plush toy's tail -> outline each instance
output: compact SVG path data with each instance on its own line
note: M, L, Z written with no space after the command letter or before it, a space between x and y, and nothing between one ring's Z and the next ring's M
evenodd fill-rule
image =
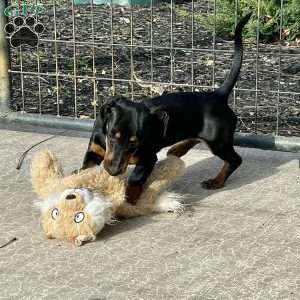
M184 204L182 204L182 196L173 192L165 192L164 194L159 197L154 206L152 210L154 212L160 213L167 212L173 212L179 214L184 210Z
M51 187L59 182L60 179L63 175L62 169L55 156L51 151L47 150L43 150L35 155L32 160L31 167L31 179L34 191L36 192L38 196L44 199L48 197L48 196L51 191Z
M131 217L148 214L152 212L165 212L172 211L176 212L182 210L183 207L178 198L175 193L167 193L162 195L172 181L174 179L184 174L185 170L185 166L183 161L179 158L170 154L167 158L157 163L152 172L146 184L145 189L135 206L128 203L124 203L117 211L117 216L127 217Z

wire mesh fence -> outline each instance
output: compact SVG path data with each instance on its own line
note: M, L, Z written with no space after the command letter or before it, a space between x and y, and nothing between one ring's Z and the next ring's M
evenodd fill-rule
M39 1L45 9L45 13L36 17L36 23L42 23L46 29L38 35L39 43L36 47L24 45L10 49L12 84L12 96L11 105L13 110L27 113L48 114L78 118L95 118L99 107L111 96L121 94L135 101L141 101L165 91L191 91L210 90L221 85L231 65L233 41L218 37L215 30L211 31L204 27L199 16L212 15L215 21L218 10L218 0L195 0L179 3L174 0L166 0L154 6L152 0L149 7L134 6L128 7L115 5L112 0L107 5L95 5L92 0L88 5L75 5L74 0ZM300 74L290 67L300 63L300 49L297 44L291 45L282 42L282 27L283 17L281 0L280 37L271 43L264 43L259 40L259 24L257 28L257 38L250 42L246 40L242 73L230 100L230 104L240 119L238 131L243 132L265 133L300 136ZM239 1L236 0L233 15L237 16ZM10 1L8 5L20 6L20 1ZM257 19L261 17L258 0L257 5ZM9 22L14 23L14 17L10 17Z

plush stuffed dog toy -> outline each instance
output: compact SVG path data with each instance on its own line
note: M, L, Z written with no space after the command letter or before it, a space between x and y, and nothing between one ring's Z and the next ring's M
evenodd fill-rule
M126 183L128 174L114 177L110 176L101 166L92 168L64 177L61 166L52 152L45 150L35 155L32 161L31 168L31 176L33 188L41 201L34 203L41 210L41 216L42 226L48 238L54 238L73 242L76 246L80 246L83 242L95 240L96 236L103 228L107 224L111 223L115 217L125 217L125 218L150 214L152 212L175 212L182 209L182 204L178 201L178 197L171 193L165 193L164 197L160 197L174 178L183 174L185 167L183 161L176 157L171 155L162 161L158 162L149 178L145 189L138 201L137 205L132 205L126 202L125 195Z

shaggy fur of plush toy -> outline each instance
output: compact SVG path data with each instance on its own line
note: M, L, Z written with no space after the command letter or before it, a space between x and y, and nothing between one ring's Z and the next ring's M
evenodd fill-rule
M160 197L173 179L183 174L185 169L183 161L177 157L170 155L165 159L157 163L151 175L148 180L144 191L138 201L137 205L131 205L125 201L125 184L129 173L120 176L112 177L101 167L97 167L84 170L77 174L70 175L65 177L63 174L62 168L54 154L48 150L44 150L33 157L31 168L31 177L34 190L41 201L34 203L41 211L41 219L43 228L48 238L55 238L72 242L79 247L83 242L88 241L95 240L96 234L100 232L106 224L111 223L114 217L125 217L125 218L145 215L155 212L165 212L182 210L182 206L175 195L171 193L164 194L164 197Z

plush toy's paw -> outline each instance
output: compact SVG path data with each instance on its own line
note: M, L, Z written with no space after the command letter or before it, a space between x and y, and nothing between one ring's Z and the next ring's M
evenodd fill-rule
M178 194L169 192L162 195L157 201L153 209L154 212L169 212L180 213L183 211L184 207L184 206L180 201L180 197Z
M45 149L35 154L32 160L31 166L31 170L34 171L44 172L48 172L47 174L48 176L53 174L57 176L62 176L62 169L60 164L59 164L57 159L53 152L47 149Z
M47 198L51 192L54 185L58 183L61 178L62 178L63 174L61 166L56 157L51 151L47 150L43 150L35 154L32 160L31 165L31 179L33 187L35 191L40 198Z
M75 246L79 247L80 246L85 242L92 241L93 241L97 238L96 237L95 235L79 235L74 241Z

